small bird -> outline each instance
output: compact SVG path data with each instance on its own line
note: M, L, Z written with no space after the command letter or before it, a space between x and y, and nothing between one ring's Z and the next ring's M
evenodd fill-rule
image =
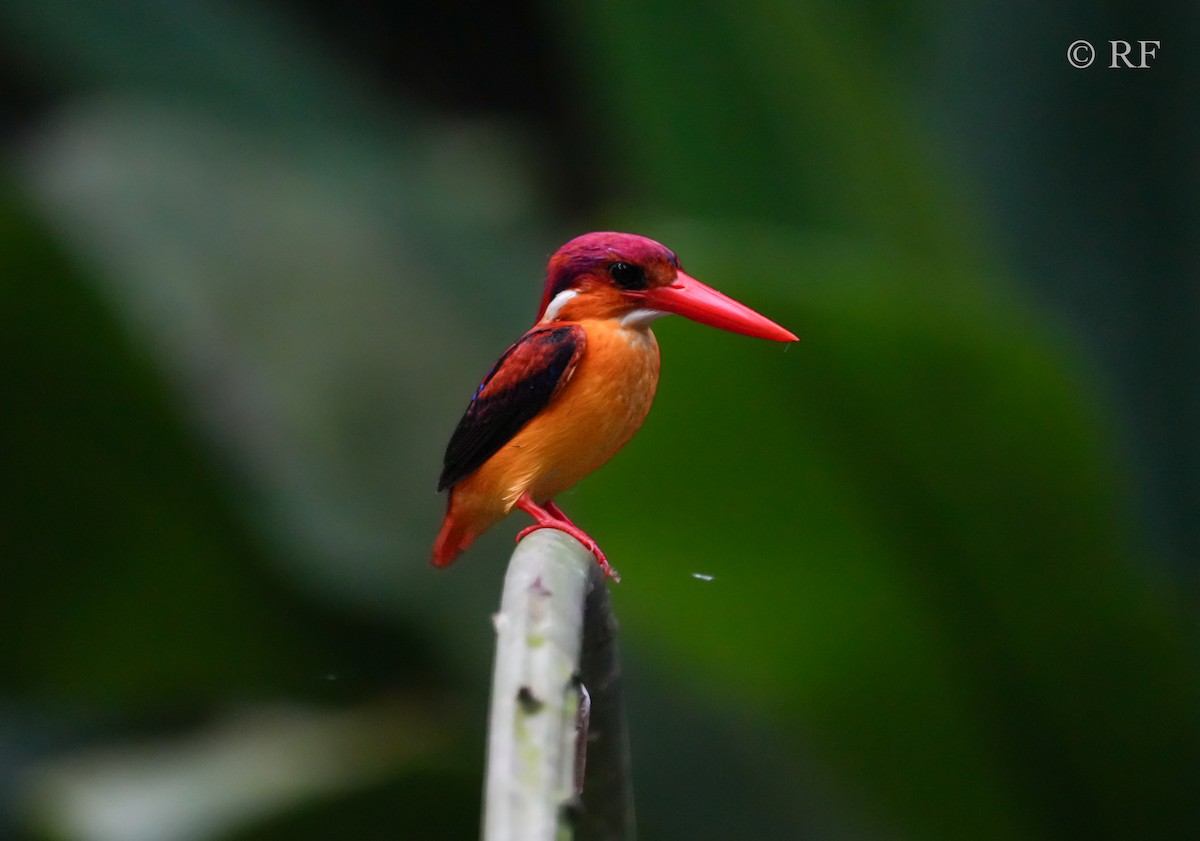
M637 431L649 411L658 383L660 356L650 323L671 313L735 333L784 342L797 341L797 336L747 307L683 273L675 253L651 239L627 233L597 232L580 236L564 244L549 260L544 293L535 325L503 353L477 389L447 448L437 490L450 490L447 511L433 549L432 564L442 568L452 563L477 537L517 507L531 515L535 524L521 531L516 540L539 528L559 529L583 543L610 578L620 581L596 542L554 505L553 498L608 461Z

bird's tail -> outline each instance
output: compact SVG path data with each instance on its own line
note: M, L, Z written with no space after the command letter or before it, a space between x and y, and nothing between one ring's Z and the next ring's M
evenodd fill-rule
M477 532L468 525L454 516L454 512L450 510L446 515L434 544L431 562L436 567L445 567L449 565L474 542Z

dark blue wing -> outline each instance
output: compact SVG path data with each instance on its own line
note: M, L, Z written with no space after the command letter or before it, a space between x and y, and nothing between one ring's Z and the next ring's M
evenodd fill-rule
M546 406L574 369L586 345L586 333L580 325L534 328L505 352L477 389L475 396L453 434L447 448L438 487L439 491L449 488L471 474L515 436L517 432Z

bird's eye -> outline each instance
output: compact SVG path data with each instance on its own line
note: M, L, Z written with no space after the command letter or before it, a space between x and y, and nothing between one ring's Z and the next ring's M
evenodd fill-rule
M609 265L609 273L613 280L620 288L628 290L644 290L649 286L645 273L641 267L625 262L615 262Z

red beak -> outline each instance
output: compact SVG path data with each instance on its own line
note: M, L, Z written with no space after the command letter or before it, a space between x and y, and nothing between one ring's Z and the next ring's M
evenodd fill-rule
M797 336L764 316L680 271L673 282L666 286L649 289L640 296L649 308L668 313L676 314L697 322L747 336L787 342L798 341Z

